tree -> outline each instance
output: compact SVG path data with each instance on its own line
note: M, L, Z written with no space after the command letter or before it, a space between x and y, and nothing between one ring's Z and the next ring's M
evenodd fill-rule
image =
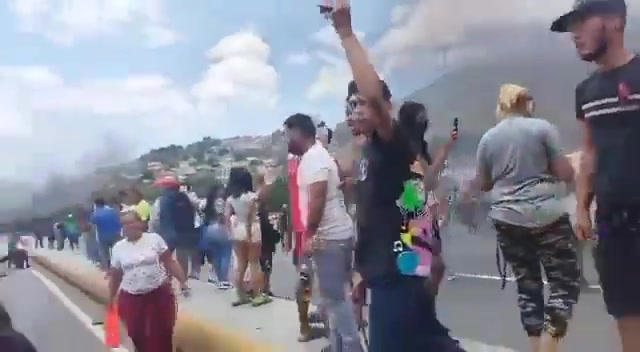
M288 182L287 178L283 177L279 177L274 183L268 197L267 202L267 210L271 212L280 211L283 204L289 205L289 201Z
M141 176L141 180L152 180L154 179L154 175L152 171L147 169L143 171Z
M234 151L233 156L234 161L242 161L246 159L246 156L241 153L235 152Z

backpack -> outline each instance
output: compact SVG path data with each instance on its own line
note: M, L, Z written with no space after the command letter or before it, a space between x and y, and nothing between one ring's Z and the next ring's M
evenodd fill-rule
M173 220L175 229L178 234L188 234L195 233L196 231L194 222L195 212L194 206L188 196L184 192L179 192L174 198L171 207L171 216Z

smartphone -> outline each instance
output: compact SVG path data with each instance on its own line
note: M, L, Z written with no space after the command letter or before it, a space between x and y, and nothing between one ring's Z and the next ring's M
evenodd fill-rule
M320 14L325 15L329 14L334 11L332 6L322 5L316 5L319 7L320 13Z
M457 134L459 131L459 118L455 117L453 121L453 132Z

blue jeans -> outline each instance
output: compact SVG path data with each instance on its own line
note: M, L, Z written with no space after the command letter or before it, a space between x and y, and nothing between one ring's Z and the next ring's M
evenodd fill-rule
M459 346L458 342L449 336L449 331L437 320L434 297L427 289L423 279L415 277L400 277L390 282L378 283L370 285L371 300L369 314L369 352L409 351L434 352L464 352L463 348Z
M111 251L113 247L118 240L117 238L104 238L102 239L98 238L98 247L100 258L100 263L101 269L106 271L111 268Z
M208 248L205 255L215 271L218 281L225 282L229 282L229 275L232 253L232 243L223 226L217 225L211 225L206 228L205 236L207 236Z
M100 262L100 256L98 242L95 234L90 233L83 235L85 246L85 253L88 259L93 262L98 263Z
M357 324L353 312L351 300L347 298L346 289L351 279L352 269L352 258L353 242L351 238L346 240L320 240L317 248L312 255L313 266L317 277L320 296L322 305L326 312L329 322L329 335L332 351L339 352L363 352Z

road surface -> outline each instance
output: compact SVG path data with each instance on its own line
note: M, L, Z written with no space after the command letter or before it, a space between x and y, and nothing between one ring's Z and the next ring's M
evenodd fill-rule
M453 335L484 342L491 345L499 345L525 352L528 346L525 336L520 326L515 285L511 282L504 291L500 289L495 258L495 238L490 228L484 228L476 235L470 235L464 227L454 224L444 236L447 263L455 272L463 274L458 279L444 283L438 301L439 318L452 330ZM99 323L102 319L102 309L81 294L54 277L44 272L44 276L57 285L77 309L71 308L33 273L26 271L13 271L10 276L0 280L0 299L8 306L16 325L44 352L67 351L71 347L79 351L102 351L100 340L91 328L91 323ZM571 324L569 335L565 342L565 351L572 352L617 350L617 340L611 319L605 314L599 289L584 290L575 311L575 317ZM274 271L272 279L273 291L278 297L293 299L296 274L289 257L277 252L274 261ZM585 255L587 278L595 284L597 279L590 256ZM74 310L81 310L87 318L79 318Z
M104 333L101 327L103 321L104 309L89 299L83 294L48 272L36 267L32 269L18 270L10 270L7 277L0 278L0 300L11 316L14 328L26 335L36 347L39 352L65 352L70 350L88 352L103 352L105 348L103 342ZM0 248L0 253L5 253L4 248Z
M520 324L519 310L516 305L517 296L515 283L509 283L503 292L497 272L495 235L489 226L481 227L477 234L471 235L464 226L453 224L445 233L444 243L445 257L450 268L461 275L456 280L445 282L438 298L438 313L441 319L452 331L454 335L483 342L492 345L502 346L521 351L528 351L528 342ZM568 336L564 343L567 352L602 351L616 351L618 344L612 321L605 311L599 288L594 287L582 292L579 303L576 307ZM291 258L281 253L277 253L274 259L274 267L272 279L273 292L278 296L290 299L294 298L295 270L291 263ZM585 257L585 270L587 279L593 284L598 283L591 256L587 253Z

